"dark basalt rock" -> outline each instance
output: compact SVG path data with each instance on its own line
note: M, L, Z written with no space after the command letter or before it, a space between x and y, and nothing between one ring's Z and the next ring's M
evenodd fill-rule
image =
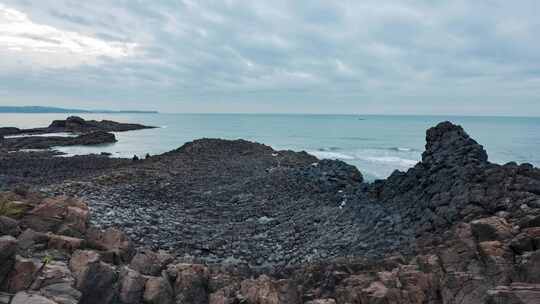
M99 121L93 120L87 121L80 117L76 116L72 116L64 120L56 120L51 123L47 129L58 132L64 132L83 133L99 131L110 132L119 132L152 128L156 128L155 127L140 125L142 124L122 123L106 120Z
M47 127L26 129L22 129L7 127L0 128L0 136L17 135L25 134L30 135L34 135L52 133L72 133L81 134L95 132L120 132L145 129L156 128L152 126L147 126L139 124L126 123L122 123L106 120L99 121L93 120L84 120L83 118L76 116L72 116L64 120L55 120Z
M95 132L85 133L75 137L44 136L33 136L10 138L0 141L0 146L5 149L11 150L32 149L46 149L57 146L89 145L99 145L117 142L114 134L101 131L93 131Z
M19 128L9 127L0 127L0 138L4 136L7 136L12 135L19 134L20 130Z

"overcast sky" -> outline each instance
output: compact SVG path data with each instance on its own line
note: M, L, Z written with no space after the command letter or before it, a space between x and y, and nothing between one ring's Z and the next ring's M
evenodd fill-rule
M0 105L47 105L107 109L155 109L166 112L258 112L509 115L540 115L540 0L506 1L383 1L285 1L119 0L70 1L66 0L0 0Z

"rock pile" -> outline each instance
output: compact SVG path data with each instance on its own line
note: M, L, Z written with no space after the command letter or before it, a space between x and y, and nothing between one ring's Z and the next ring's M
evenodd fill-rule
M444 233L445 241L434 248L429 247L421 248L423 253L412 256L390 256L376 261L359 258L341 258L277 269L264 273L241 264L202 264L176 257L165 251L153 251L146 248L137 248L122 231L112 228L103 231L89 224L89 209L83 201L67 197L42 198L30 193L23 196L11 193L2 193L2 198L26 206L25 211L12 217L0 216L0 303L24 304L113 303L165 303L220 304L227 303L276 304L391 303L538 303L540 297L540 213L521 209L520 220L516 222L513 216L492 216L471 221L457 223Z

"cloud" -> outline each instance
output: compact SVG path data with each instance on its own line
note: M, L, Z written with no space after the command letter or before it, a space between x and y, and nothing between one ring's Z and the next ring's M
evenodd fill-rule
M540 30L540 4L533 0L516 3L505 1L474 2L462 0L449 2L368 0L364 1L220 1L164 0L151 2L98 0L89 1L57 0L53 5L47 1L5 0L0 8L0 56L0 88L9 91L12 99L25 100L30 103L73 100L86 107L132 108L150 106L166 111L187 112L210 111L339 112L467 114L540 114L540 41L535 37ZM9 103L11 99L2 96L0 103Z
M110 42L87 36L71 31L62 30L51 26L35 23L25 14L19 11L0 4L0 43L4 67L9 59L14 59L12 69L24 66L38 66L48 68L59 68L74 67L84 64L95 64L99 62L100 57L106 57L116 59L132 55L137 44L131 43Z

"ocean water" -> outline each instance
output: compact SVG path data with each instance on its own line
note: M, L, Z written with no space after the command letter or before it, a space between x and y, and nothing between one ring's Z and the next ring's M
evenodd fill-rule
M425 143L425 130L439 122L448 120L459 124L488 151L490 162L505 163L511 161L531 163L536 166L540 166L540 118L516 117L470 117L448 116L393 116L371 115L298 115L266 114L77 114L86 119L107 119L124 122L140 123L160 127L155 129L116 133L118 143L92 147L73 146L57 148L69 155L108 152L117 157L143 156L147 153L158 154L175 149L187 142L200 138L244 139L269 145L276 149L304 150L320 158L340 159L357 167L367 180L385 178L395 170L406 170L420 160ZM46 126L54 119L64 119L69 115L63 114L0 114L0 126L13 126L22 128Z

